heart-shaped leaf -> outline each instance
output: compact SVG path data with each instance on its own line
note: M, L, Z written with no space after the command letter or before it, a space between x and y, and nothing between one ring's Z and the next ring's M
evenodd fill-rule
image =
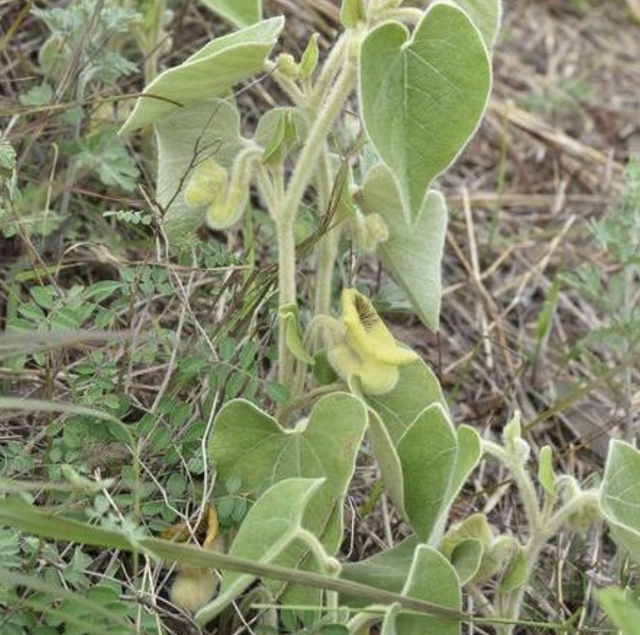
M216 469L218 479L225 483L230 477L241 477L242 493L255 494L267 485L292 477L325 478L325 482L316 494L304 518L304 527L319 537L328 553L335 554L342 539L343 522L342 515L343 498L355 468L355 461L367 424L366 408L358 398L345 393L333 393L316 402L307 420L301 420L294 429L283 429L276 420L247 401L236 400L229 403L217 414L209 444L209 454Z
M440 552L426 545L420 545L416 550L408 578L402 590L403 595L427 601L457 611L461 611L461 593L459 580L454 568ZM382 631L391 635L460 635L460 622L429 616L410 614L400 611L393 611L386 616Z
M452 0L468 14L471 20L479 30L488 49L491 49L495 43L500 27L502 15L502 0Z
M485 514L479 513L470 516L450 529L442 541L440 548L441 552L452 561L463 584L470 580L458 569L458 564L461 554L458 548L469 549L461 546L468 542L477 542L481 548L481 558L471 580L478 584L482 584L499 572L502 566L501 559L494 552L496 540L493 530ZM468 574L468 561L465 565Z
M414 422L419 414L432 404L437 403L446 409L446 403L438 379L428 366L421 359L411 364L400 367L398 381L395 387L389 392L382 395L367 395L367 401L378 414L388 430L392 442L395 447L404 433Z
M609 525L611 533L616 542L627 550L634 561L640 562L640 488L637 484L640 480L640 453L630 444L617 440L613 440L610 445L604 476L600 492L600 503L601 509Z
M406 220L410 223L417 221L423 209L425 197L434 178L445 170L456 158L475 131L486 107L491 85L491 68L488 53L480 33L464 11L446 0L431 4L411 37L405 26L396 22L385 22L370 32L363 43L360 58L360 93L363 119L368 134L378 154L390 169L398 184Z
M460 542L454 549L451 555L450 560L456 571L460 580L462 586L473 580L478 573L481 567L484 549L480 541L472 539L468 539Z
M391 499L401 515L406 516L404 508L404 484L402 468L395 446L386 427L375 410L369 409L369 421L368 436L387 490Z
M175 111L192 103L225 95L232 87L259 72L263 69L266 58L270 53L284 25L284 17L278 17L267 20L228 35L215 39L189 58L181 65L163 72L145 88L144 95L138 99L131 114L120 130L120 134L125 134L144 126L152 124Z
M411 536L392 548L380 552L360 562L347 562L343 564L340 578L364 584L380 589L396 593L400 593L407 579L413 560L415 551L419 543L415 536ZM366 606L367 602L353 596L344 595L341 599L342 603L352 606Z
M404 506L408 520L419 538L425 542L429 541L448 502L447 497L457 456L458 445L455 430L441 406L434 404L419 415L414 423L405 433L398 444L397 450L402 468L404 485Z
M443 195L432 190L425 200L423 212L413 226L404 217L400 198L395 181L386 166L378 165L368 172L358 200L359 204L366 215L377 214L386 222L389 238L378 246L378 253L383 264L407 296L415 313L425 325L434 332L438 330L442 290L441 283L441 268L447 225L447 210Z
M240 135L240 116L233 103L223 100L213 99L192 104L169 115L155 124L158 147L158 170L156 196L164 211L164 231L170 244L178 246L188 244L195 231L205 222L206 208L194 209L187 206L184 197L185 188L195 168L210 157L226 168L230 168L234 159L247 143Z
M262 4L261 0L200 0L201 3L216 14L222 17L237 27L241 28L249 26L261 20L262 18Z
M301 533L303 516L310 501L323 484L322 480L291 478L276 483L263 494L248 512L232 544L229 555L248 559L266 564L273 563L296 538ZM195 618L201 624L209 621L228 605L253 583L255 577L249 574L229 572L224 576L218 597L199 612Z

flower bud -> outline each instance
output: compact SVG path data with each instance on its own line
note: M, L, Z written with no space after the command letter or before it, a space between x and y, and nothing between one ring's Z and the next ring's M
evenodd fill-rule
M201 609L211 601L215 595L218 587L218 580L215 574L210 569L186 569L178 572L174 580L170 590L170 598L173 603L180 608L193 614L197 613Z
M195 167L187 183L184 193L184 202L190 208L199 208L206 205L215 199L219 198L222 192L226 189L228 174L227 170L212 158L207 158Z
M375 213L365 217L357 209L351 218L351 229L354 240L360 249L366 253L371 253L375 251L380 243L385 242L389 237L389 231L387 225L380 215Z
M300 71L299 66L295 61L294 57L289 54L280 54L277 59L277 66L278 70L284 74L284 75L293 79L297 79Z

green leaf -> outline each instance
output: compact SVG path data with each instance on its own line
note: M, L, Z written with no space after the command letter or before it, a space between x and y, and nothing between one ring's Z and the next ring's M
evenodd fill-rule
M284 24L284 17L276 17L256 24L226 36L215 39L189 58L181 65L163 72L145 88L145 95L138 99L133 111L121 129L120 134L129 133L141 127L154 123L181 108L190 104L225 95L234 86L262 70L266 59L275 44Z
M495 544L495 538L493 530L485 514L475 513L452 527L444 537L440 547L442 553L452 561L458 570L457 560L461 557L460 553L454 556L460 545L470 541L479 543L482 548L481 560L471 580L478 584L482 584L495 575L501 569L501 560L493 555L493 548ZM461 581L466 584L465 576L460 574Z
M491 49L495 43L500 27L502 15L502 0L453 0L461 9L465 11L473 23L479 30L488 49Z
M270 382L267 382L265 389L266 394L278 405L285 405L291 402L291 393L287 386L274 381Z
M205 222L206 209L193 209L188 207L184 199L185 187L194 169L206 159L212 157L223 167L230 167L234 159L246 144L240 135L240 117L236 108L231 102L215 99L196 103L179 110L158 122L156 126L158 153L157 199L165 211L164 222L165 234L172 245L180 246L189 243L195 232Z
M248 512L229 551L229 555L267 564L273 563L296 538L302 528L302 519L310 501L323 485L322 479L288 478L277 483L268 489ZM255 576L249 574L230 572L224 576L218 597L196 615L196 620L201 624L210 621L253 583Z
M405 220L402 209L402 204L393 176L385 166L379 164L368 172L360 194L359 203L366 215L377 214L385 221L389 234L388 239L378 245L378 254L384 266L407 296L415 313L425 325L434 332L438 330L442 292L441 279L441 268L447 225L447 212L445 200L439 192L431 191L427 197L419 220L412 225Z
M430 601L455 610L461 610L461 597L460 584L455 570L442 554L427 545L420 545L417 549L406 583L402 590L403 595ZM404 613L400 612L389 614L384 621L392 620L393 628L388 624L383 625L383 631L396 635L460 635L460 626L458 622L435 617Z
M225 19L235 26L240 28L249 26L261 20L262 18L262 4L261 0L200 0L201 3L213 12Z
M20 556L19 537L18 533L15 529L7 528L0 528L0 561L5 568L10 569L21 568L23 563Z
M405 25L395 22L385 22L369 33L362 45L360 60L360 94L365 127L376 151L392 172L398 184L406 221L413 224L420 218L426 196L433 179L450 166L476 130L486 106L491 86L491 69L489 57L480 33L463 11L446 0L431 4L411 37Z
M340 15L343 26L347 28L355 28L360 23L365 22L367 18L367 14L364 0L342 0L342 3Z
M612 537L617 543L628 551L632 559L636 562L640 562L640 488L637 484L640 480L640 453L631 445L619 440L612 440L610 446L604 476L600 491L600 504L602 512L609 524Z
M549 496L553 496L555 492L555 476L553 468L553 452L551 446L544 446L540 451L539 456L538 479L540 483Z
M450 559L457 573L461 583L463 585L473 580L480 570L483 558L484 548L480 541L473 539L467 539L461 541L454 549L451 555Z
M596 596L599 602L610 618L614 626L621 631L622 635L640 635L640 606L629 593L622 589L612 587L596 591Z
M317 67L320 53L318 43L319 37L319 33L314 33L309 40L300 61L300 75L303 80L309 79L313 74Z
M403 436L398 445L397 450L403 472L404 490L404 505L407 517L412 527L420 539L425 542L429 541L435 528L438 524L443 510L448 503L447 494L456 460L458 445L454 428L442 407L436 404L425 410Z
M276 420L247 401L238 400L228 403L217 415L209 445L209 453L220 480L224 482L232 476L239 476L243 482L240 492L247 495L254 494L268 485L293 477L327 478L317 493L304 519L304 526L318 537L331 555L336 552L342 539L343 522L342 515L343 498L355 467L355 460L367 423L366 409L357 397L344 393L334 393L319 400L313 408L307 420L301 420L294 429L283 429Z
M475 430L469 426L463 425L458 427L457 432L457 438L458 448L455 462L449 486L446 497L447 505L442 512L442 520L445 521L451 505L459 494L464 484L478 464L482 456L482 445L481 438Z
M380 416L388 431L392 441L395 447L404 433L414 422L417 416L430 405L437 403L446 409L446 403L438 380L434 373L421 359L411 364L401 367L398 381L393 390L383 395L367 396L367 401Z
M402 468L398 454L387 429L375 410L369 408L369 418L368 437L371 442L376 460L387 490L391 499L401 515L406 517L404 506L404 484Z
M529 567L526 555L525 548L519 545L515 551L504 572L500 584L500 589L505 592L508 593L516 590L526 583L529 575Z
M416 548L419 544L416 536L411 536L392 548L383 551L360 562L347 562L343 564L340 576L343 579L368 585L382 590L400 593L406 581L413 559ZM345 596L340 601L351 606L363 606L368 604L355 597Z
M255 143L264 148L263 160L265 164L284 160L288 152L297 147L301 141L307 136L308 124L300 109L289 107L277 107L266 112L259 120L254 137Z
M286 329L285 340L288 349L298 361L302 362L308 365L312 365L315 363L314 359L305 348L302 339L298 318L298 310L296 305L288 305L280 308L280 313L284 322L284 328Z

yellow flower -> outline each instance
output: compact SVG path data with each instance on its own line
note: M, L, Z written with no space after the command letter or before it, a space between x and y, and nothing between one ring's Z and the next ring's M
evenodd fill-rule
M344 289L342 295L342 336L328 351L329 361L340 376L348 381L355 377L359 380L364 392L370 394L383 394L393 389L398 379L400 366L410 364L418 358L415 352L398 344L368 299L354 289Z

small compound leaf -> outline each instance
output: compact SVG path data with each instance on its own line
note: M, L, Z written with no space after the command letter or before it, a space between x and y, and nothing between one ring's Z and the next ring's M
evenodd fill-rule
M431 541L433 533L440 521L443 511L447 506L447 497L456 461L458 446L455 430L444 409L439 404L434 404L423 411L403 436L398 444L397 450L402 468L404 487L404 506L408 520L415 532L423 542Z
M604 476L600 492L600 504L602 512L609 524L611 533L616 542L628 551L632 559L636 562L640 562L640 488L637 484L640 480L640 453L631 445L619 440L613 440L610 445Z
M271 563L294 541L301 529L303 516L311 499L323 484L322 479L310 479L292 478L278 482L266 491L248 512L229 551L229 555L249 559L256 562ZM234 572L227 572L222 580L219 596L196 615L196 620L201 624L208 622L252 584L255 578L249 574Z
M247 143L240 135L240 116L234 105L227 101L214 99L196 103L181 109L158 122L156 128L158 147L158 169L156 197L165 214L163 219L165 235L171 245L179 246L186 244L205 220L206 208L196 209L190 208L185 201L185 194L190 177L198 166L211 159L224 168L230 168L235 158Z
M475 132L486 107L491 85L491 68L488 53L480 33L464 11L447 0L432 3L411 36L405 26L396 22L385 22L369 33L362 45L360 60L360 94L363 118L367 133L378 154L391 171L398 184L406 221L412 224L421 216L426 196L433 180L450 166Z
M447 407L438 379L433 372L421 359L413 363L399 368L399 379L392 391L382 395L367 395L367 401L370 405L380 416L388 431L392 441L396 446L404 433L414 422L420 413L433 404L440 404L446 411Z
M163 72L145 88L144 95L138 99L132 113L120 130L120 134L125 134L154 123L174 112L190 104L225 95L234 86L261 71L284 25L284 17L279 17L263 21L231 34L215 39L189 58L181 65Z
M258 22L262 19L262 0L199 0L203 5L238 28L246 27Z
M402 212L402 204L396 184L390 171L384 165L379 165L368 171L358 202L366 215L378 214L386 224L388 231L388 239L378 245L378 254L384 266L407 296L415 313L424 324L434 332L438 330L442 292L441 277L441 268L448 218L445 200L439 192L431 191L426 198L423 211L418 221L413 224L408 223Z
M444 556L436 550L426 545L419 545L416 551L406 584L402 590L403 595L423 600L457 611L461 611L461 597L460 582L454 568ZM460 622L429 616L401 613L396 618L397 635L460 635Z

